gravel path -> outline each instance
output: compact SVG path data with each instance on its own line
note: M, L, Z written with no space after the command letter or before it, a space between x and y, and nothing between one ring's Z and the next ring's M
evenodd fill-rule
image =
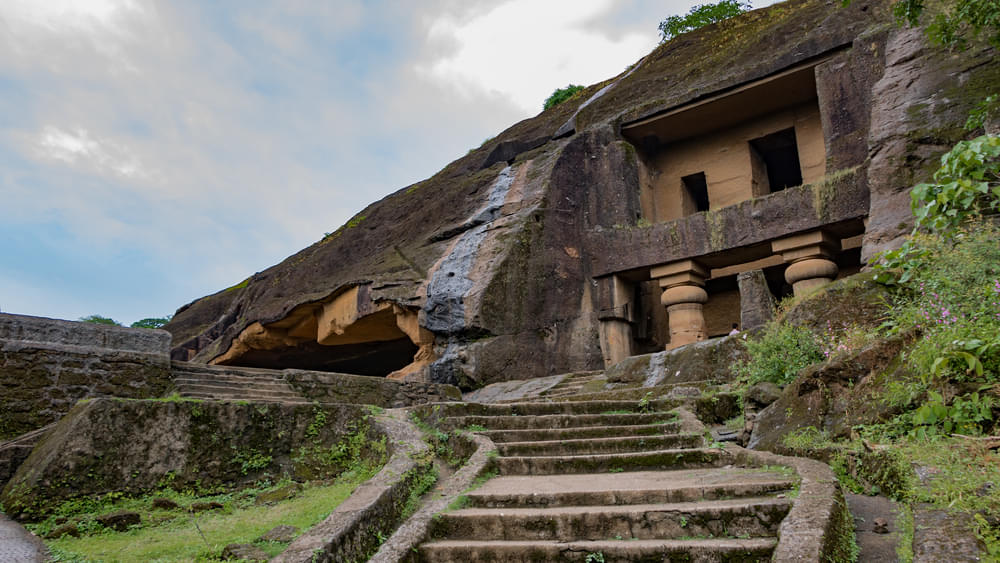
M0 512L0 561L7 563L27 563L44 562L48 560L47 551L42 541L21 526Z

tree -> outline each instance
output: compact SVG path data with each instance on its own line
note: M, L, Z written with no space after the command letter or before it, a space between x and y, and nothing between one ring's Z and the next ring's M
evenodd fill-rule
M115 326L123 326L121 323L111 318L98 315L94 314L78 319L82 322Z
M130 325L133 328L138 328L157 329L162 327L172 319L172 315L160 318L145 318L135 322Z
M660 22L658 27L661 34L661 43L669 40L677 36L695 29L733 17L745 12L751 8L750 2L742 2L738 0L723 0L714 4L697 5L691 8L685 16L673 15Z
M935 15L927 27L927 34L935 42L949 46L964 47L967 35L975 37L984 31L990 43L1000 48L1000 3L995 0L955 0L943 11ZM893 6L893 12L898 20L916 26L925 10L925 0L899 0Z
M546 110L559 104L571 98L578 92L584 89L584 86L570 84L565 87L557 89L544 101L543 110Z

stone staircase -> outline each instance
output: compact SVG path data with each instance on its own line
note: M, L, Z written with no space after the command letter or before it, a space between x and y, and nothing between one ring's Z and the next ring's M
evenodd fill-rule
M499 456L493 461L497 476L459 500L459 508L439 514L412 560L433 562L508 561L580 561L588 563L620 561L770 561L777 544L778 527L793 505L790 493L798 486L794 472L772 467L752 467L726 449L705 444L705 428L686 411L670 411L686 401L661 398L640 408L636 400L617 400L441 405L441 427L473 429L496 442Z
M245 368L230 369L225 366L219 366L174 362L173 367L175 389L181 397L206 400L239 401L291 404L311 404L308 400L296 391L273 370Z

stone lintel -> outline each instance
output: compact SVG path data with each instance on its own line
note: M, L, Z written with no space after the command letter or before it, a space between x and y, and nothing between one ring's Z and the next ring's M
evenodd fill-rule
M809 232L795 235L778 239L771 242L772 250L775 254L781 254L786 261L791 261L785 256L799 253L794 252L800 249L818 247L825 249L824 252L827 252L840 250L840 241L837 237L833 236L822 230L817 230Z
M709 270L695 260L688 259L666 264L652 267L650 271L651 278L662 278L683 273L689 273L705 279L709 274Z
M657 280L662 290L671 287L681 285L690 285L703 286L706 278L703 276L692 273L679 273L674 275L658 278Z

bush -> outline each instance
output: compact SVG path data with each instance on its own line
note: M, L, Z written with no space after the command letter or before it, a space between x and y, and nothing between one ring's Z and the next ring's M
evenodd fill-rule
M760 382L769 382L784 386L791 382L800 370L810 365L824 360L824 353L818 338L809 330L785 323L772 322L766 328L764 333L758 338L749 339L746 343L749 360L736 364L737 373L751 385Z
M173 315L169 315L161 318L145 318L135 322L130 325L133 328L138 328L157 329L162 327L168 323L171 319Z
M558 105L571 98L586 87L583 86L570 84L565 87L557 89L544 101L543 110L547 110L554 106Z
M88 323L97 324L109 325L114 326L123 326L121 323L111 318L95 314L80 318L79 321Z
M715 4L697 5L691 8L687 14L683 16L673 15L660 22L658 28L661 34L661 43L669 40L679 35L707 25L721 21L748 11L751 7L750 3L737 0L722 0Z

